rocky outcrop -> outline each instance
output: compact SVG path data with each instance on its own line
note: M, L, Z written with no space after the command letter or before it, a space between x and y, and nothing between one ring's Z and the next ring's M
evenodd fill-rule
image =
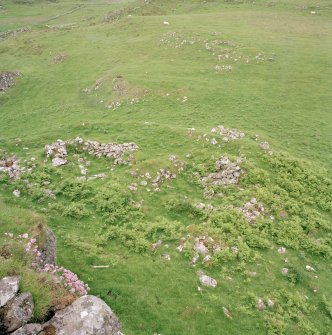
M6 277L1 280L0 281L0 308L7 304L10 300L14 298L17 293L19 289L20 276L13 276L11 277Z
M59 305L54 304L50 310L56 313L50 315L46 322L42 324L31 323L34 309L34 304L32 295L28 292L19 294L20 276L4 277L0 282L0 335L105 335L122 335L118 319L109 306L103 300L91 295L86 295L87 290L80 294L86 294L78 298L75 294L71 294L72 299L67 303ZM40 236L43 242L42 248L40 252L36 249L41 262L46 267L38 271L53 273L45 270L47 266L56 269L56 239L52 230L47 227L37 227L36 235ZM63 280L65 280L67 275L72 282L75 275L68 270L64 269ZM36 238L31 238L25 248L29 250L36 244ZM28 234L23 234L24 238L28 238Z
M30 320L32 316L34 306L32 297L31 293L21 293L13 298L10 302L8 302L5 306L0 312L0 328L5 334L5 332L9 333L14 331L26 324Z
M39 324L26 324L26 325L20 328L11 334L12 335L35 335L39 334L42 330L42 326Z
M57 335L117 335L120 331L120 325L118 319L108 305L100 299L94 296L88 295L79 298L71 305L62 310L58 311L50 321L43 325L44 330L39 335L47 335L46 329L53 329Z

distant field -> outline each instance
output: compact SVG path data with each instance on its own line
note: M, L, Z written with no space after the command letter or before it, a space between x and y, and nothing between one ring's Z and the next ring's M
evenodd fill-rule
M92 294L101 296L118 315L125 335L252 334L332 334L332 287L331 283L332 135L332 6L330 1L200 1L196 0L70 1L5 1L0 1L0 71L18 71L22 73L13 87L0 95L0 159L15 155L28 170L16 181L0 173L0 234L10 231L22 234L32 224L31 211L41 214L58 236L58 262L74 271L92 287ZM140 149L123 155L130 164L116 165L113 158L97 158L85 151L81 145L67 144L68 164L54 168L43 147L60 139L68 141L77 137L104 143L134 142ZM224 187L213 182L211 175L220 172L217 161L225 155L241 170L239 180ZM203 287L199 281L198 270L218 280L217 288ZM254 197L265 209L251 221L243 215L258 208L247 204ZM82 163L89 176L105 173L105 179L82 180ZM195 243L203 243L207 250L204 256L195 249ZM166 171L176 176L152 181ZM224 125L226 135L211 129ZM256 302L263 300L266 308L260 311ZM22 196L16 199L11 193L17 188ZM111 265L105 269L94 269L92 265ZM231 128L238 138L233 138L226 130ZM280 247L286 248L286 253L277 252ZM282 274L282 268L288 268L288 274ZM56 200L46 196L51 191ZM316 271L305 270L308 264ZM161 246L152 247L160 239Z

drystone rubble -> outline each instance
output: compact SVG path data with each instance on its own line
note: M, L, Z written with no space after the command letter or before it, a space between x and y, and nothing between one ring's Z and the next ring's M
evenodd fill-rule
M8 174L8 176L12 179L18 179L24 169L20 167L19 162L19 160L14 156L10 157L8 157L1 160L0 161L0 172L4 172Z
M237 184L239 180L241 173L241 169L239 165L243 160L239 157L236 162L231 162L227 156L223 156L218 160L216 161L215 166L217 171L209 174L201 179L203 185L208 186L210 185L215 186L222 186L226 187L233 184Z
M257 202L256 198L252 198L249 202L245 203L244 206L238 209L240 212L244 214L246 220L250 223L255 223L257 219L260 215L264 213L264 207L262 203L261 202Z
M3 72L1 73L0 74L0 92L4 92L8 90L9 88L13 87L15 83L15 79L20 76L21 76L21 73L19 72Z
M60 139L53 143L45 146L45 152L48 157L52 157L52 164L55 166L59 166L64 165L68 163L67 157L68 157L67 149L67 145L82 146L83 151L85 151L94 156L99 158L101 157L114 158L114 164L128 164L133 157L129 156L126 161L123 157L126 152L132 152L138 150L138 146L134 143L125 143L121 144L113 143L101 143L94 141L89 140L85 141L81 138L77 137L75 140L64 141ZM82 159L78 161L81 173L84 176L87 172L86 165L89 164ZM98 178L99 176L95 177Z

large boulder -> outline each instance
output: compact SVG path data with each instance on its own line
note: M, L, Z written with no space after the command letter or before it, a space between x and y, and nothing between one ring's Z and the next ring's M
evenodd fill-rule
M57 311L52 319L43 325L44 330L39 335L46 335L48 330L51 329L57 335L116 335L120 334L120 325L118 319L108 305L100 299L94 296L88 295L79 298L71 305L59 311Z
M22 327L15 331L16 332L11 333L11 335L36 335L42 330L42 326L39 324L26 324L26 325Z
M0 334L2 330L3 331L10 333L25 325L31 318L33 313L34 304L33 303L33 299L31 293L22 293L13 298L0 312Z
M10 277L6 277L1 280L0 281L0 308L7 304L7 302L13 298L16 294L17 293L19 288L20 278L19 276L12 276Z

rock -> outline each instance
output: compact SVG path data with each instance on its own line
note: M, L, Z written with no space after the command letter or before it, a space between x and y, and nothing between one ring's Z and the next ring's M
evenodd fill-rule
M233 319L231 315L229 310L225 307L223 307L223 311L225 316L230 319Z
M266 307L266 306L263 300L264 299L259 298L257 302L257 308L261 311L267 308Z
M206 275L202 272L198 272L199 278L200 281L202 285L211 287L215 288L217 285L217 281L214 279Z
M116 335L120 333L120 325L118 319L110 308L100 299L94 296L86 295L78 299L71 305L62 310L56 312L53 318L42 326L44 330L39 335L48 335L44 328L53 328L55 335Z
M162 255L163 259L164 259L168 261L172 260L171 259L171 256L168 254L164 254Z
M13 191L13 195L18 198L18 196L19 198L21 194L20 190L16 189Z
M270 299L268 299L268 305L270 308L274 307L274 301Z
M20 328L11 334L12 335L36 335L42 330L42 326L39 324L26 324L26 325Z
M278 253L281 254L287 253L286 252L286 248L285 247L282 247L278 248Z
M67 160L63 158L56 157L52 159L52 165L56 167L61 166L67 164Z
M201 242L199 241L194 244L194 250L203 255L207 254L209 252L208 248Z
M0 281L0 307L2 307L7 304L7 302L11 300L15 296L18 291L19 288L20 278L19 276L13 276L9 277L6 277L1 280Z
M281 272L283 275L287 275L289 271L289 269L287 268L282 268Z
M268 142L261 142L260 144L260 148L264 150L269 150L270 147Z
M312 267L308 265L307 264L305 268L307 271L314 272L315 272L315 269Z
M33 300L31 293L23 293L18 295L8 303L6 305L1 311L0 316L0 327L4 329L4 330L8 332L12 332L23 326L31 319L34 307Z

